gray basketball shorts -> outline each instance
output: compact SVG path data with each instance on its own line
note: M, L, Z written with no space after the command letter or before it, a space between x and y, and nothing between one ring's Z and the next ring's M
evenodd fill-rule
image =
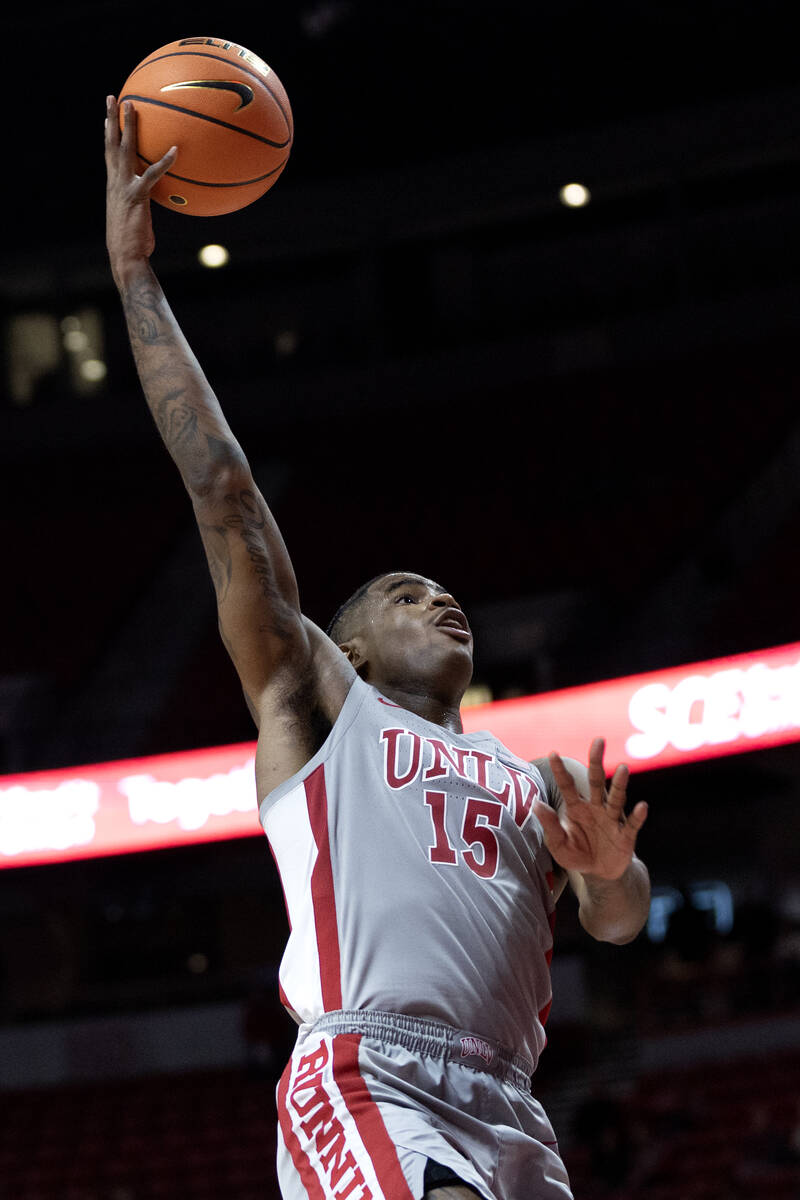
M312 1025L301 1026L296 1046L278 1087L278 1176L283 1200L422 1200L429 1161L446 1169L486 1200L571 1200L572 1194L550 1121L530 1090L531 1063L495 1042L434 1020L392 1013L360 1010L328 1012Z

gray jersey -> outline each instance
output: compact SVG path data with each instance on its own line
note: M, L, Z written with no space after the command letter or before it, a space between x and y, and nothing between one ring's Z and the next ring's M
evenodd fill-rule
M291 931L280 969L281 999L302 1023L311 1023L330 1010L374 1009L429 1017L481 1033L536 1061L545 1043L544 1023L551 1003L550 963L554 917L553 865L531 805L535 796L546 799L543 776L487 732L455 735L393 703L356 678L327 741L304 768L261 801L260 818L280 871Z

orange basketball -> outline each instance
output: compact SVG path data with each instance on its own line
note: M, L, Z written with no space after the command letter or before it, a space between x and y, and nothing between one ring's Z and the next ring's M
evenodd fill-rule
M134 104L138 119L137 151L143 170L174 145L178 148L174 164L153 188L152 198L171 210L199 216L210 216L235 211L253 202L275 183L286 164L293 140L292 114L287 94L274 72L260 58L235 43L213 38L187 38L164 45L144 59L128 77L120 93L120 124L124 126L122 103L127 100Z

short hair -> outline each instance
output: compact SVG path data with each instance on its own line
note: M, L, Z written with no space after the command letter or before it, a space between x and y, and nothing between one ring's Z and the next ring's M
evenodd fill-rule
M361 585L338 609L326 629L327 635L338 645L344 643L351 634L355 616L358 612L367 593L372 585L381 579L395 572L382 572Z
M415 575L417 572L405 572L394 570L388 570L374 576L355 591L339 608L327 627L326 634L338 645L343 644L357 631L354 626L368 591L375 583L392 575Z

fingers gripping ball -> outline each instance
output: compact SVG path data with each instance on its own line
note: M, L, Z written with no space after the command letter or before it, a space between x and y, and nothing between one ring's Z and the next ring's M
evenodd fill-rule
M128 77L120 94L120 122L124 127L123 102L132 101L137 113L137 153L143 171L175 145L178 154L169 171L156 184L150 197L171 210L199 216L210 216L239 210L258 198L274 185L286 165L293 140L293 122L288 96L276 75L261 59L237 44L213 38L187 38L167 44L144 59Z

